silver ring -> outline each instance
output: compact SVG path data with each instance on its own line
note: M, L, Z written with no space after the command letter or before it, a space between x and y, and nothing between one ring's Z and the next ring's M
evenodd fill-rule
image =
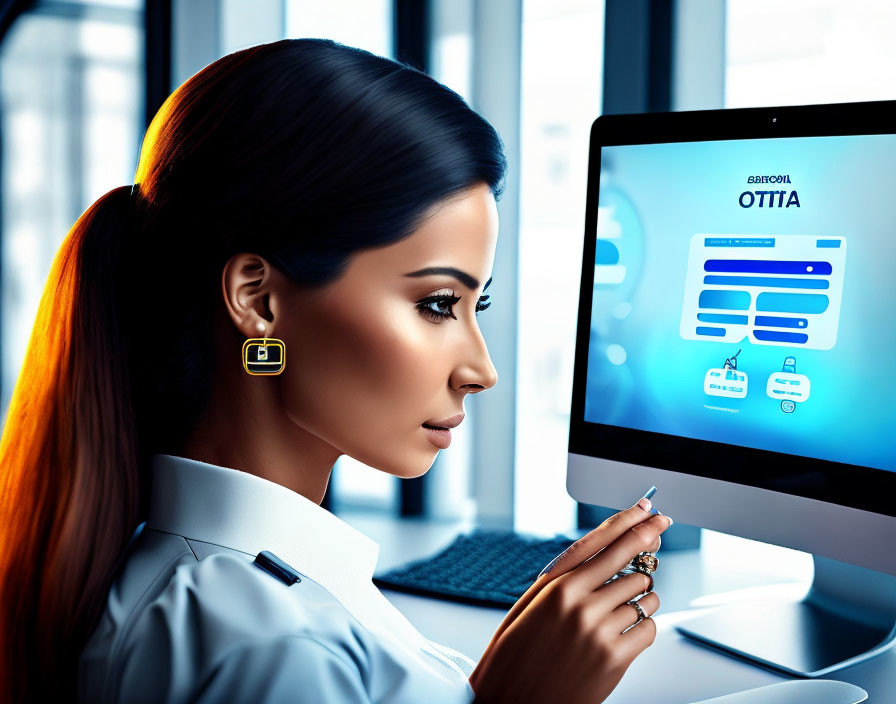
M634 607L639 615L638 621L632 625L636 625L646 618L647 616L638 602L638 600L631 600L626 603Z

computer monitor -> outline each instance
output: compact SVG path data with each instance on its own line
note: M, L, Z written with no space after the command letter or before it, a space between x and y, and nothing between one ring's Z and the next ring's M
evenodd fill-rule
M680 522L813 553L815 566L813 588L801 603L737 604L679 626L681 632L699 641L780 671L812 678L852 664L893 646L896 620L896 204L896 101L604 116L591 129L586 216L570 427L567 490L579 502L622 508L651 485L659 487L663 510Z

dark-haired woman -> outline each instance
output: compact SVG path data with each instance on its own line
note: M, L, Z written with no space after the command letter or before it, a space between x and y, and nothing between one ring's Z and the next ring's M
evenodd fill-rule
M108 192L77 220L54 260L0 442L0 679L7 701L164 702L332 702L603 701L632 661L655 637L654 621L626 602L650 590L650 579L639 573L604 584L638 552L655 548L668 520L639 505L618 514L572 546L510 611L479 662L424 638L371 584L379 546L319 506L334 462L343 453L399 478L423 475L462 418L465 395L488 389L498 381L476 318L487 308L505 160L496 131L453 92L417 70L328 40L282 40L226 55L189 79L168 98L145 135L134 184ZM652 591L639 602L648 615L660 605Z

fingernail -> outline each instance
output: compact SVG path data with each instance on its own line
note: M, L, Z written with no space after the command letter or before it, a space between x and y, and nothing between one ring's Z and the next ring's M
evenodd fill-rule
M554 558L549 564L545 566L536 579L551 571L551 570L565 553L565 551Z
M640 506L643 510L649 512L652 506L650 499L654 494L657 490L657 486L652 486L645 494L637 503L636 505Z

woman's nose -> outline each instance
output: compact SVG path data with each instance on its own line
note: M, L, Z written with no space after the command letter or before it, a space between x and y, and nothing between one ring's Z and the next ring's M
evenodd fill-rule
M457 366L452 376L451 383L452 388L470 393L477 393L492 387L497 383L498 375L483 341L481 341L480 346L476 353Z
M483 390L493 387L497 383L498 375L489 355L486 352L486 369L484 373L485 380L482 383L482 388L477 389L477 392Z

